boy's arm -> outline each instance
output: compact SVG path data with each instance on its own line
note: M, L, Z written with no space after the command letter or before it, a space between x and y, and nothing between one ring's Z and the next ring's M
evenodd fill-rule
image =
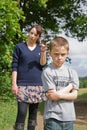
M73 89L73 87L71 83L68 85L68 86L58 91L51 89L48 90L47 95L47 96L50 100L57 101L61 99L66 100L75 100L77 97L77 90Z
M46 94L49 99L53 101L57 101L60 100L60 96L58 92L54 89L50 89L46 92L48 93Z
M69 100L76 100L77 99L78 91L79 90L74 89L69 93L60 94L60 99Z
M50 100L57 101L62 99L63 100L73 100L77 99L78 91L74 89L70 92L66 93L64 93L60 91L52 90L48 90L47 96Z

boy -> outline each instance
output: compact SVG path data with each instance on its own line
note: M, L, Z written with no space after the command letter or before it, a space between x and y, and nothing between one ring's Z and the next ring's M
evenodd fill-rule
M69 53L69 44L67 40L65 38L61 37L56 37L51 41L49 49L49 53L52 58L53 61L52 62L48 67L43 70L42 76L42 80L44 88L47 93L46 94L48 99L47 99L45 107L44 116L45 123L44 124L44 130L73 130L73 125L76 118L74 105L73 101L78 98L77 97L79 86L79 80L76 71L72 69L67 66L64 65L64 64Z

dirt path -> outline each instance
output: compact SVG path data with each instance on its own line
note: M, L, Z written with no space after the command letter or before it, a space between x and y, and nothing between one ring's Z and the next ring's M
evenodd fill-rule
M80 99L82 100L77 100L75 103L76 113L77 117L76 124L83 124L81 125L86 124L87 126L87 99Z
M87 130L87 99L81 99L76 101L75 102L75 107L76 111L77 119L75 123L75 124L81 126L76 130ZM38 116L37 120L38 124L36 128L36 130L43 130L43 117L38 111ZM83 127L84 125L84 129ZM80 129L80 127L81 127L81 128Z

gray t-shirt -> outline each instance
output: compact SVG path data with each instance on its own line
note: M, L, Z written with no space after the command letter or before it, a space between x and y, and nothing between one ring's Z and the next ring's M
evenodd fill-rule
M45 91L47 91L49 89L54 89L59 90L65 87L71 82L73 83L73 87L78 90L79 88L79 81L78 76L75 70L74 70L67 66L63 65L63 66L59 68L55 68L52 64L48 65L48 67L43 70L42 76L42 80ZM44 119L54 118L60 121L74 121L76 118L75 110L73 101L63 100L57 101L57 102L49 100L48 98L45 105L44 115Z

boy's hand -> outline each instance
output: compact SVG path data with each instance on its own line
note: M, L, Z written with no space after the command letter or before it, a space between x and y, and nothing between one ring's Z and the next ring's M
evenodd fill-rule
M47 96L48 98L53 101L57 101L60 100L60 92L59 94L56 90L50 89L49 91L48 89Z
M62 89L61 89L58 91L57 91L53 89L49 89L47 93L47 97L51 100L53 101L57 101L61 99L66 99L64 98L66 94L67 95L72 92L73 88L73 86L71 82L70 84Z

